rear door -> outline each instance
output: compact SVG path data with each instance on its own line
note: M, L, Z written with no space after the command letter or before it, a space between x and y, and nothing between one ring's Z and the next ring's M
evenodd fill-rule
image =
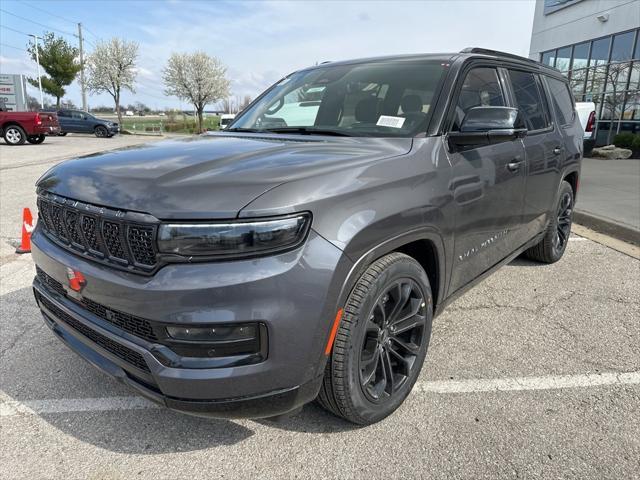
M564 150L564 143L560 128L553 121L541 78L536 72L509 68L508 74L513 102L526 124L528 131L527 135L523 140L526 162L526 183L523 210L523 220L525 232L528 239L533 237L544 229L555 201Z
M452 166L452 179L449 186L456 212L454 250L454 260L449 289L453 292L496 264L520 246L522 239L521 224L525 183L524 150L522 143L517 140L490 145L475 146L451 153L449 158ZM497 66L476 66L462 74L463 82L457 88L453 98L452 110L449 114L450 131L458 130L464 116L471 108L479 106L509 106L504 77L499 76ZM522 165L514 170L513 164Z

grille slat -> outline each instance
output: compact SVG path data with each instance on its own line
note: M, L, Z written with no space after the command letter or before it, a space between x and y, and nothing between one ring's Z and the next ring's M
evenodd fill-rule
M38 199L39 218L45 233L71 251L80 252L92 259L134 272L149 273L157 266L155 242L156 229L155 224L143 225L119 219L126 213L111 211L110 216L103 213L106 209L83 203L84 208L79 207L77 202L59 197L41 196Z
M149 341L157 341L158 339L151 324L148 320L123 312L106 307L99 303L84 297L79 301L71 297L68 297L65 289L61 283L54 279L37 266L36 268L37 276L41 283L52 290L81 305L90 312L109 323L120 328L125 331L139 337Z
M35 293L39 304L43 306L58 319L107 351L142 371L150 373L150 370L142 355L127 347L116 342L87 326L74 318L58 307L38 292Z

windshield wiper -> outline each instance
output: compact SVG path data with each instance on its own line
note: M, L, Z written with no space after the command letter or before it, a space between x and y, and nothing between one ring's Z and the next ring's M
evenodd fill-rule
M349 137L354 135L338 130L326 129L320 128L298 127L280 127L276 128L267 128L261 131L273 133L290 133L308 135L325 135L336 136Z
M265 131L260 129L248 128L235 127L233 128L227 128L221 131L226 132L230 132L228 131L235 132L257 133L263 132Z

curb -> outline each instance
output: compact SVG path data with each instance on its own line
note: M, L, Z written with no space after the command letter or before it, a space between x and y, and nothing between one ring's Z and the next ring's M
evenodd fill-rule
M573 221L578 224L586 227L597 232L602 233L617 239L631 244L636 246L640 246L640 231L632 227L621 224L610 219L576 209L573 213Z

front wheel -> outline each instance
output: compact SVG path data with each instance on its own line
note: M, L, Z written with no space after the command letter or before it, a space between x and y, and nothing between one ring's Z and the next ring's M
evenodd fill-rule
M4 133L4 138L5 142L9 145L21 145L25 143L27 137L25 131L20 126L16 125L10 125L5 128Z
M560 192L557 203L542 240L536 245L525 252L525 256L536 261L549 264L554 263L561 259L566 249L568 243L571 230L574 201L574 194L571 186L568 182L563 181L560 187Z
M334 414L354 423L366 425L379 421L391 414L401 405L410 392L418 377L425 358L431 333L433 306L431 290L427 275L419 263L409 256L395 252L387 255L376 261L362 274L347 300L334 345L327 363L323 384L318 397L319 404Z
M99 138L104 138L108 137L108 133L107 129L103 126L97 126L94 131L95 132L95 136Z
M45 139L45 135L43 134L39 134L41 135L32 136L28 137L27 140L29 143L34 144L39 144L43 143Z

